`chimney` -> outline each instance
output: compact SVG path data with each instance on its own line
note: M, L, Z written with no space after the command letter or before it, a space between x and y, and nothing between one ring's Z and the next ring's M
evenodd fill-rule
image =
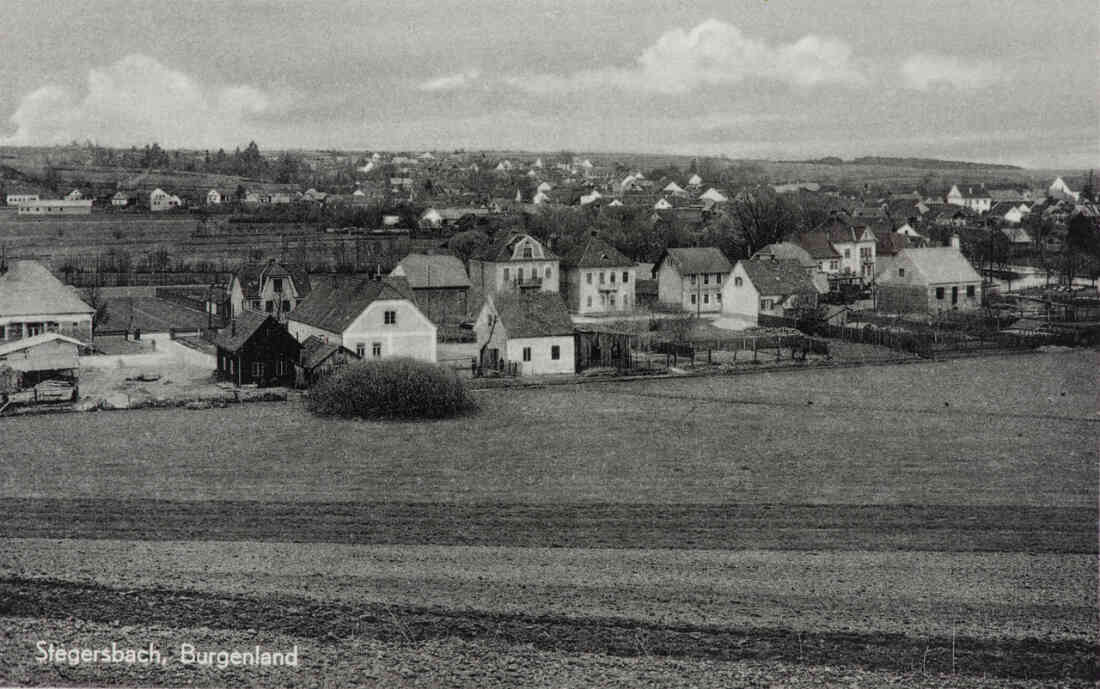
M957 233L953 233L950 238L950 245L954 250L960 250L960 241L959 237Z

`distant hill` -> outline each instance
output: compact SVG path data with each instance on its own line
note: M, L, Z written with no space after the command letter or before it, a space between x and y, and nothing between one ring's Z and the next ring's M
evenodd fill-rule
M775 161L782 163L792 163L822 165L868 165L885 166L935 170L958 169L1006 170L1023 170L1024 168L1012 165L962 161L956 161L922 158L889 157L879 156L866 156L847 161L835 156L816 159L787 161Z

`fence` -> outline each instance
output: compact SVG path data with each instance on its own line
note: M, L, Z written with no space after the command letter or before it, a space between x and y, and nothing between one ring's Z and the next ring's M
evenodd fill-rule
M933 329L928 327L909 329L888 329L868 324L862 326L823 324L817 327L817 334L856 343L878 345L901 351L915 354L923 358L935 358L937 354L961 353L974 351L1007 349L1011 350L1030 349L1045 345L1057 344L1068 345L1074 344L1072 336L1063 334L1047 333L1030 334L999 331L977 330L968 332L956 329Z

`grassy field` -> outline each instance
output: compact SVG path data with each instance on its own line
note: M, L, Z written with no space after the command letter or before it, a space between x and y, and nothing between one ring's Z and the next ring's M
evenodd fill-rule
M248 648L256 638L297 639L311 650L311 674L342 685L353 663L364 686L644 686L851 686L1087 686L1095 674L1097 447L1094 352L1074 351L916 365L479 392L480 415L425 424L340 421L312 418L295 405L251 405L204 411L138 411L5 420L0 492L7 508L0 521L0 654L12 658L0 680L36 684L69 681L279 685L291 676L202 674L177 667L149 677L96 667L65 675L34 665L30 637L220 639ZM486 675L463 674L479 663Z

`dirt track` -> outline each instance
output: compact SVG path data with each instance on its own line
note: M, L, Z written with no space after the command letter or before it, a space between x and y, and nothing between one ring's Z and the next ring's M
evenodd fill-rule
M69 618L120 625L165 625L276 632L332 642L360 636L383 640L414 642L435 639L492 640L569 653L598 653L616 656L660 656L722 660L762 660L809 664L848 665L864 668L906 672L923 667L932 672L951 671L953 640L955 673L1017 678L1094 678L1096 670L1095 647L1084 642L958 638L915 638L894 634L815 633L708 626L650 624L609 619L493 614L371 604L323 603L304 598L224 596L159 589L120 590L48 580L4 579L0 581L0 617Z

